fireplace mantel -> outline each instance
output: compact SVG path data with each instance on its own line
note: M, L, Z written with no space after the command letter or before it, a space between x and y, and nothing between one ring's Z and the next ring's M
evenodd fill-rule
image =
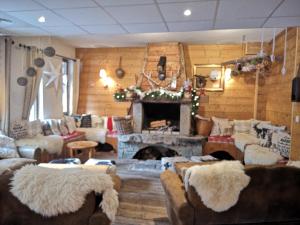
M133 101L135 102L133 103L155 103L172 104L191 104L192 102L192 100L190 99L172 100L162 99L155 99L157 100L149 99L138 99Z

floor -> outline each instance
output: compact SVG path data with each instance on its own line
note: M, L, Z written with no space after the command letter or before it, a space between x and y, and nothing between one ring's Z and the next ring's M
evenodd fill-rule
M116 219L113 225L170 225L167 215L165 204L165 195L159 179L160 172L156 170L143 171L133 170L131 169L134 162L133 160L117 160L117 156L116 153L110 152L97 152L95 157L103 159L115 159L117 162L117 172L122 180L122 186L119 195L120 205Z

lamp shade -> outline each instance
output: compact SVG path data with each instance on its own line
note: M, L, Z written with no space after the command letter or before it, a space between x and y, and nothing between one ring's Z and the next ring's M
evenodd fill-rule
M105 69L100 69L100 70L99 74L100 78L106 78L107 77L107 73L106 73Z

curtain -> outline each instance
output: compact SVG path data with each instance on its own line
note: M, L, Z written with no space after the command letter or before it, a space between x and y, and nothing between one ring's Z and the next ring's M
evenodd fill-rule
M80 73L80 60L77 59L76 61L70 60L69 63L69 70L68 68L70 79L70 83L69 96L70 96L69 103L70 101L69 107L69 111L70 115L75 114L77 113L79 96L79 91Z
M0 130L6 134L9 135L10 114L10 94L9 96L10 91L11 65L11 56L12 40L8 38L6 40L4 37L0 38Z
M22 115L22 119L27 120L29 119L30 111L32 106L37 98L40 83L42 76L42 70L39 68L35 67L37 72L36 76L31 77L27 76L28 82L28 83L25 90L25 95L23 108ZM37 47L32 47L31 50L27 51L26 56L26 62L27 68L34 65L34 59L38 57L38 52L36 48Z

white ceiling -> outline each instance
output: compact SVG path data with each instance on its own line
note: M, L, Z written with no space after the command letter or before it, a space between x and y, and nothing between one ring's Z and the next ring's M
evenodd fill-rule
M167 41L181 41L197 43L217 43L240 42L244 34L248 40L255 41L260 40L261 32L258 28L265 28L265 41L272 37L273 30L268 28L281 28L289 26L300 26L300 0L0 0L0 18L10 19L14 22L10 24L0 23L0 33L22 36L58 36L76 47L121 46L134 46L143 45L148 42ZM182 14L185 9L189 9L193 12L188 18ZM46 23L40 23L36 20L41 16L46 16ZM220 31L223 29L242 29L240 30Z

